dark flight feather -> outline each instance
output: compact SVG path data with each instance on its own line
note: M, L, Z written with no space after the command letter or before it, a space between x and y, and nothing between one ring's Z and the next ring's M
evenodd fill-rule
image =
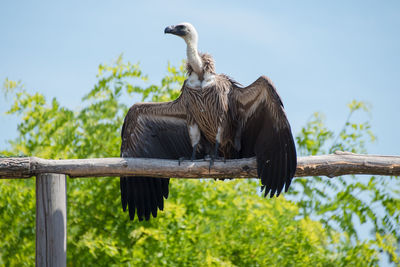
M179 111L179 105L173 101L157 105L145 103L136 104L131 108L126 116L122 129L121 138L122 136L121 153L121 157L134 157L176 159L183 156L189 157L191 154L191 147L186 124L184 119L185 115ZM163 210L164 206L164 198L168 197L168 190L169 178L130 177L121 177L120 182L122 207L125 212L128 205L131 220L133 220L136 213L139 220L150 219L150 214L156 217L158 209Z
M237 113L235 115L243 126L239 135L241 136L241 157L249 157L256 156L258 174L264 189L265 197L270 191L270 196L279 195L285 185L285 191L287 191L295 172L297 164L297 158L296 151L290 126L285 113L282 102L276 90L270 80L266 77L262 76L249 86L245 87L241 87L234 85L231 91L229 100Z

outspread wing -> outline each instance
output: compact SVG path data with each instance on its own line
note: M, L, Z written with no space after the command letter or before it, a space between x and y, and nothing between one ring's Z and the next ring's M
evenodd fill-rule
M176 101L163 103L142 103L133 105L128 112L125 118L121 135L122 140L121 149L121 157L135 157L152 158L175 159L182 157L189 157L192 150L186 124L186 117L180 104L178 98ZM169 178L127 177L121 177L120 182L122 207L125 212L128 206L130 219L133 220L135 216L135 210L139 220L149 220L151 214L156 218L158 209L163 210L164 198L168 198L168 192Z
M233 83L233 88L230 93L230 101L232 104L232 115L237 124L237 130L235 140L235 148L240 151L240 157L251 157L256 156L258 175L261 181L265 197L270 191L270 196L279 195L285 185L285 191L287 191L295 174L297 163L297 159L295 146L289 123L286 116L282 102L276 90L273 85L267 77L262 76L248 87L240 87Z

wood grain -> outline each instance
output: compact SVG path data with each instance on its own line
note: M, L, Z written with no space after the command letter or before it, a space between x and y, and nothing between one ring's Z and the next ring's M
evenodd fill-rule
M140 176L163 177L186 178L198 179L203 178L252 178L257 177L255 158L242 159L222 161L216 161L210 171L209 168L209 161L204 160L188 161L184 161L179 165L177 160L172 160L137 158L105 158L83 159L55 160L50 160L33 157L25 158L0 158L0 178L27 178L44 173L53 173L66 174L72 177L94 177L134 175ZM295 177L318 176L323 176L332 177L350 174L362 174L379 175L400 176L400 156L364 155L338 151L333 154L302 157L298 157L298 165Z
M48 173L46 174L38 174L36 181L36 266L66 266L66 238L67 234L66 227L66 176L63 174L56 174Z

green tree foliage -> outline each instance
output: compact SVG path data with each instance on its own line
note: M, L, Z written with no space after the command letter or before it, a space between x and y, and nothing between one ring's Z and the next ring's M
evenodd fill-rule
M399 242L400 238L400 177L362 176L349 175L332 179L326 179L326 177L300 178L294 180L295 186L290 190L289 194L293 195L301 211L302 216L311 216L320 220L328 230L333 228L345 231L351 236L357 239L359 238L356 225L367 223L372 224L372 233L378 233L384 235L391 235ZM309 155L324 154L328 151L331 153L337 150L348 151L355 153L366 153L365 143L374 141L375 137L371 131L369 122L357 123L352 120L352 116L355 112L364 111L369 112L369 106L362 102L353 101L348 104L349 114L342 129L336 134L325 127L323 115L315 112L297 137L298 151L300 155Z
M116 265L165 266L267 266L356 266L377 265L381 250L388 253L394 262L400 262L396 253L396 244L400 238L399 217L398 179L374 177L360 179L350 176L331 179L318 177L295 179L293 185L287 194L276 199L263 199L258 192L258 180L211 181L173 180L170 186L170 197L166 202L165 212L159 213L158 218L147 222L129 221L128 215L123 213L120 202L119 180L114 178L86 179L68 179L68 266L111 266ZM178 68L168 65L167 74L162 80L160 85L150 84L137 65L124 62L120 56L114 64L99 66L98 82L90 92L83 97L80 110L72 110L62 106L56 98L48 102L41 93L31 94L19 83L7 79L3 87L6 95L15 100L7 113L20 115L21 120L18 126L18 137L10 143L12 149L1 151L2 156L31 155L47 158L119 157L120 129L125 115L131 102L138 100L166 101L177 97L185 77L183 64ZM0 180L0 265L33 265L35 252L35 202L34 180ZM299 155L315 155L338 149L364 153L366 142L373 138L368 122L358 123L352 121L353 113L369 109L364 103L354 101L349 105L350 111L343 128L337 134L326 127L322 115L316 112L297 136ZM359 238L356 225L370 222L372 234L368 240Z

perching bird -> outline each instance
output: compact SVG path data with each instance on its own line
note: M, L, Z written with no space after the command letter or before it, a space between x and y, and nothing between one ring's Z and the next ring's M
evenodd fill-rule
M295 146L290 127L280 97L269 79L263 76L247 87L242 87L232 79L223 74L216 74L212 57L207 54L200 54L197 49L198 36L194 27L188 23L183 23L165 28L165 33L176 35L184 39L187 45L187 71L189 76L182 86L181 94L175 101L160 103L137 103L132 106L126 115L122 129L121 157L161 158L165 159L198 158L210 155L212 160L219 157L226 159L256 157L258 176L261 180L264 196L278 196L284 188L288 190L296 169L297 161ZM125 212L128 206L131 221L135 216L135 210L139 220L149 219L151 214L156 218L158 209L163 210L164 199L168 197L169 179L163 178L129 177L120 177L122 207Z

